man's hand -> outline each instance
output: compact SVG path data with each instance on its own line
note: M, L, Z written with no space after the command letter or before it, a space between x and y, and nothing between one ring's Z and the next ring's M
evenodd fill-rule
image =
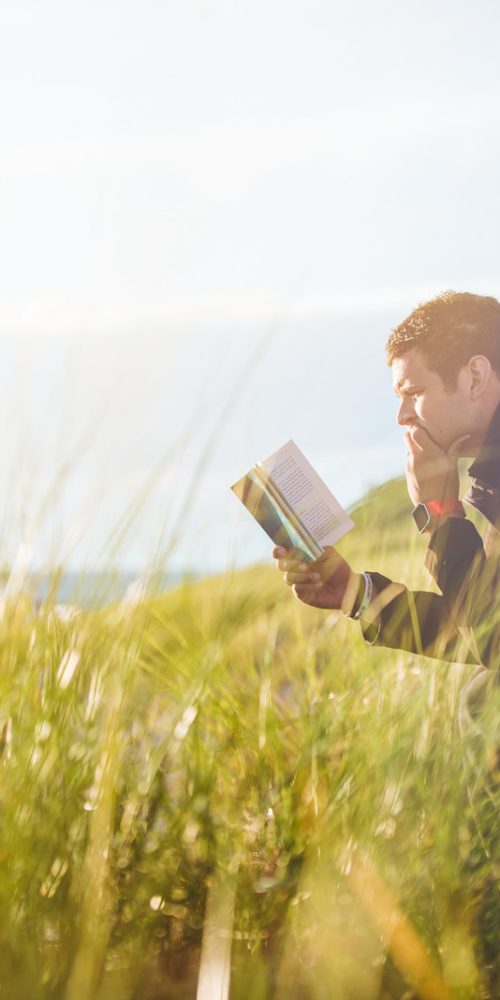
M325 547L325 553L314 562L309 564L302 563L292 556L291 552L285 548L275 547L272 552L278 569L284 573L285 582L291 587L294 594L300 601L313 607L336 610L343 610L345 614L350 613L359 589L360 574L354 573L348 563L331 547Z
M459 487L458 456L461 440L456 442L448 452L443 451L432 439L423 428L416 427L406 432L405 437L408 450L406 468L406 475L409 495L414 505L422 502L450 500L459 500Z

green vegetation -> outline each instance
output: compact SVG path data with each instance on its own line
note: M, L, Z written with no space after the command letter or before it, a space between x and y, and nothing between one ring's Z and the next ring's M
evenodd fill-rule
M49 598L39 610L22 597L4 607L1 623L1 672L0 995L11 1000L155 1000L195 996L201 962L205 997L224 997L224 966L230 952L230 997L251 1000L284 996L306 1000L386 1000L411 996L467 998L488 997L488 906L495 907L492 865L473 820L467 789L472 779L471 750L480 778L491 772L499 710L490 704L479 749L457 731L457 704L470 669L364 645L357 626L335 613L316 612L298 604L271 565L211 579L130 604L62 616ZM353 514L359 528L343 540L342 549L356 568L376 568L414 585L429 585L422 564L425 544L408 523L408 499L398 480L370 494Z

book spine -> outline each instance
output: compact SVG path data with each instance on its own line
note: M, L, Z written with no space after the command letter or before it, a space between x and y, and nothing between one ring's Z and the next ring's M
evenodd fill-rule
M270 474L261 463L257 463L253 468L254 472L284 515L288 519L299 536L315 557L319 557L324 554L323 550L291 507L284 495Z

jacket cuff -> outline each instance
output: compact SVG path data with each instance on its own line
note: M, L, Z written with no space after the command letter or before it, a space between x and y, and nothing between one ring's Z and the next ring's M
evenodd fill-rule
M377 572L368 571L372 582L372 592L370 603L363 612L360 621L363 638L371 645L376 644L384 623L384 612L385 608L403 588L388 578Z

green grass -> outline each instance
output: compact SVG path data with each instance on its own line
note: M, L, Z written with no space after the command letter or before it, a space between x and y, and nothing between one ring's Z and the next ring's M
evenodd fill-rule
M1 669L0 996L15 1000L146 1000L195 996L202 951L214 940L229 942L231 998L297 997L387 1000L414 995L461 998L487 996L487 928L480 922L493 871L473 822L467 790L471 748L457 730L457 703L470 669L364 645L355 623L299 605L271 564L189 585L131 606L117 605L62 621L49 599L38 611L23 598L6 606L0 626ZM353 515L359 527L343 540L342 549L356 568L380 569L412 585L429 585L422 564L425 545L408 522L408 501L400 481L371 493ZM486 776L498 727L498 706L490 706L475 764Z

